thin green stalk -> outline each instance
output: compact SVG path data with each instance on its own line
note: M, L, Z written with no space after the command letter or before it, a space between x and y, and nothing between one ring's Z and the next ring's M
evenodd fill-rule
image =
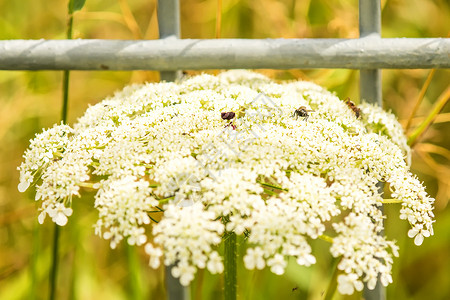
M260 181L257 181L260 185L274 189L276 189L280 191L287 191L287 189L284 189L282 188L269 183Z
M330 282L325 295L324 300L331 300L333 297L335 293L337 286L337 277L339 272L338 267L338 265L340 261L340 259L336 259L335 265L333 269L334 269Z
M81 8L84 3L79 8L77 3L76 5L77 5L76 9L74 6L74 2L73 0L69 0L68 7L68 17L66 34L66 38L68 39L72 39L73 23L73 14L75 10L77 10L81 9ZM76 0L74 1L79 2L81 1L77 1Z
M55 299L59 257L59 240L60 230L58 225L54 223L54 233L52 255L52 263L50 275L49 290L49 300L54 300ZM67 123L68 109L68 102L69 80L69 71L65 70L63 73L63 93L61 117L62 122L65 124ZM68 19L66 35L66 39L72 39L73 18L74 6L73 0L69 0L68 7Z
M224 247L225 245L224 254L224 300L236 300L237 296L237 261L236 256L237 258L236 243L236 235L234 232L230 232L225 235Z
M127 243L126 244L127 258L129 270L129 281L131 292L130 299L137 300L144 299L143 294L140 272L139 262L135 247L131 246Z
M398 199L383 199L382 202L384 204L394 204L403 203L403 201Z
M37 280L38 282L37 275L37 266L39 254L40 236L39 224L36 220L33 226L32 251L31 255L30 268L30 278L31 282L30 293L28 299L33 300L37 298Z
M197 275L197 283L195 291L195 294L193 299L200 300L202 300L202 294L204 283L204 276L205 270L203 269L199 269Z
M67 70L63 71L63 99L61 115L61 119L64 124L67 124L68 106L68 101L69 81L69 72L70 71Z
M55 298L56 293L57 275L58 271L59 253L59 226L55 224L54 225L54 234L52 254L52 263L50 275L49 290L49 298L50 300L54 300Z
M150 216L149 217L151 220L152 221L156 223L160 223L158 221Z
M78 269L79 263L78 258L78 254L81 249L79 245L81 245L80 238L80 232L78 224L74 224L70 227L72 235L70 238L73 244L74 242L74 247L71 258L71 270L69 282L70 286L69 287L69 293L68 300L74 300L78 299L78 295L76 290L77 284Z
M61 118L64 124L68 123L67 122L68 103L69 81L69 70L65 70L63 73L63 103L62 107ZM67 39L72 39L73 26L73 22L74 4L72 0L69 0L68 9L68 18L66 36Z
M327 242L332 243L333 243L333 238L329 236L325 235L320 235L319 238Z

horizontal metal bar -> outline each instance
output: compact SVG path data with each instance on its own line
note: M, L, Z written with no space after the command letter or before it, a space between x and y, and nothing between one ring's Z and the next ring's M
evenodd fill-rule
M303 68L301 69L320 68L373 69L378 68L396 69L403 68L450 68L450 38L400 38L384 39L371 35L358 39L216 39L212 40L182 39L138 40L139 41L121 40L9 40L0 41L0 69L7 70L157 70L163 71L205 69L231 69L242 68L257 69L261 68L280 69Z

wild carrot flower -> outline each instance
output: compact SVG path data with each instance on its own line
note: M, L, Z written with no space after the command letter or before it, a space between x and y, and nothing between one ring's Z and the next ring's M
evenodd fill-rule
M42 203L39 220L42 224L47 215L58 225L64 226L72 213L71 205L86 187L96 191L94 206L100 214L95 227L96 234L108 240L113 248L124 239L131 245L144 246L152 268L159 268L162 259L165 265L175 264L171 271L185 286L191 282L198 268L206 268L213 273L221 273L225 269L217 247L226 231L247 236L247 249L243 261L247 269L268 267L276 274L283 274L290 256L295 258L298 264L309 266L317 261L309 242L320 237L331 242L330 254L341 259L339 265L338 290L345 295L362 289L364 283L373 289L378 277L384 286L392 282L391 271L394 256L398 256L398 246L381 234L384 216L378 208L384 203L377 184L384 181L392 191L392 197L401 202L400 218L408 221L411 227L408 234L417 246L433 233L433 200L410 170L406 161L410 152L401 128L394 116L373 105L360 104L360 117L335 95L310 82L276 83L261 75L247 71L228 71L217 76L201 75L176 83L152 83L128 86L113 96L89 108L73 127L61 124L40 133L31 141L20 168L19 191L24 192L31 184L36 186L36 199ZM300 114L294 112L304 106Z

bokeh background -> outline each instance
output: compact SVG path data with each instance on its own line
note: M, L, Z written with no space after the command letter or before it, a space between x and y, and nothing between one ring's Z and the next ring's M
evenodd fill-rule
M30 139L39 131L61 121L62 71L0 71L0 299L47 299L53 225L48 219L44 225L37 224L37 207L32 190L22 195L17 191L18 177L17 168ZM416 247L407 236L408 224L398 219L399 205L386 206L386 234L400 245L400 257L394 260L393 282L387 289L388 299L450 299L450 157L450 107L445 107L432 126L414 147L412 169L425 184L429 193L436 198L435 236L425 240L421 247ZM181 0L181 16L182 38L345 38L358 38L358 0L244 0ZM151 270L147 265L147 258L141 249L132 249L123 245L112 251L108 243L94 235L93 226L97 216L91 196L74 201L74 214L61 232L61 256L57 299L133 299L133 285L139 285L144 299L164 299L163 270ZM85 7L74 15L74 38L121 39L157 39L156 0L87 0ZM310 268L299 267L293 261L283 276L276 276L266 270L254 272L239 268L238 273L238 299L321 299L329 283L333 263L324 241L318 241L313 244L318 263ZM0 39L65 39L67 17L67 1L0 0ZM382 37L447 37L450 30L450 3L446 0L383 0L382 5ZM73 124L89 105L104 99L127 84L159 80L159 73L151 71L120 72L116 71L73 71L70 78L69 123ZM430 70L383 70L383 105L394 112L404 125L411 113ZM313 81L335 92L342 99L348 97L359 103L359 71L338 69L314 70L258 70L266 75L279 80L296 78ZM412 123L412 130L421 122L450 83L450 70L436 70ZM220 299L222 278L200 271L192 286L192 299ZM217 3L221 1L221 27L216 30ZM336 296L335 299L359 299L361 294L348 297ZM141 274L137 279L130 276L132 267ZM208 70L214 74L220 70Z

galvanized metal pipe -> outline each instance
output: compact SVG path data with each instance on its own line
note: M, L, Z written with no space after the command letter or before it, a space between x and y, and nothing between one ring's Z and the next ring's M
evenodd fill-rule
M142 40L136 41L122 40L0 40L0 70L153 70L172 71L177 70L257 68L283 69L300 68L304 69L321 68L372 69L381 68L395 69L404 68L450 68L450 38L403 38L383 39L370 35L359 39L212 39L178 39Z
M160 39L172 37L175 38L180 38L180 19L179 17L180 13L179 4L178 0L158 0L157 11L159 31L159 35Z
M367 38L371 37L375 39L379 39L381 34L381 7L380 0L359 0L359 22L360 38ZM364 69L360 71L360 98L367 102L381 104L382 99L381 78L381 70L377 69Z
M158 0L157 11L158 19L159 35L160 39L173 40L180 38L180 15L179 0ZM160 74L161 80L168 81L173 81L181 76L181 71L175 71L161 71Z
M179 6L178 0L158 0L157 11L159 31L160 39L163 39L167 41L176 40L180 37L180 29ZM189 289L181 285L179 279L174 277L171 272L175 265L165 266L165 275L167 296L168 300L189 300L190 296ZM181 72L176 70L171 71L160 71L160 79L164 81L174 81L181 76Z
M379 39L381 35L381 5L380 0L359 0L359 24L360 38L367 38L371 37L377 39ZM382 104L382 94L381 71L380 69L360 69L360 98L364 101L371 103L375 103L381 106ZM386 289L381 284L380 280L378 280L374 289L370 290L365 285L364 294L364 298L368 300L386 300ZM383 184L379 182L378 187L381 193L383 189ZM380 234L384 235L384 231Z

